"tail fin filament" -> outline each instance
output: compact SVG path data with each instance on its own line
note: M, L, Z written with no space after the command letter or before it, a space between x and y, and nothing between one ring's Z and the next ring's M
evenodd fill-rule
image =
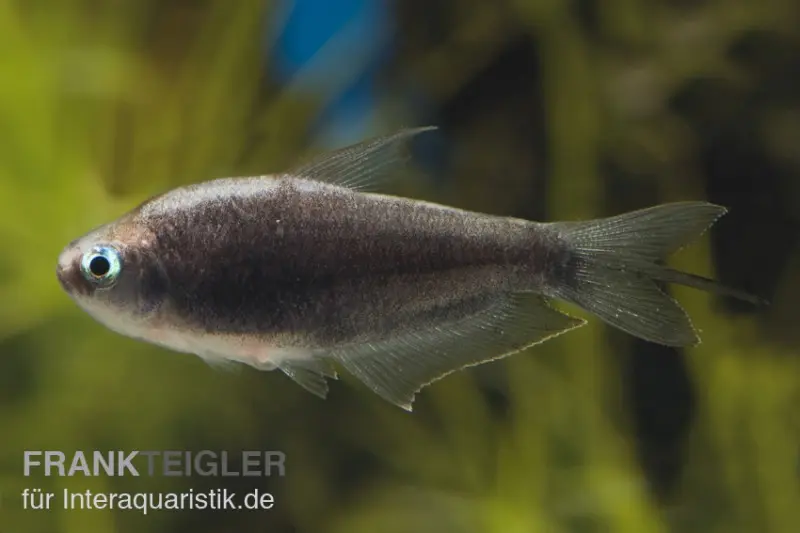
M550 295L573 303L594 314L612 326L648 341L671 346L691 346L699 343L699 338L687 314L675 300L660 289L656 282L675 283L760 304L760 299L738 290L725 287L712 280L671 269L663 264L665 258L698 237L727 211L724 207L704 202L679 202L654 207L603 219L580 222L552 223L565 247L565 261L556 272L556 279L550 289Z

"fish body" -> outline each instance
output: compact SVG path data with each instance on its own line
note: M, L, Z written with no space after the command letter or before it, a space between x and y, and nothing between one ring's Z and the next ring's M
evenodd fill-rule
M647 340L678 346L696 344L697 335L682 308L658 288L656 281L676 282L748 298L714 282L668 269L658 261L705 230L725 209L705 202L670 204L597 221L544 223L478 213L364 190L391 177L408 158L406 142L429 127L374 139L330 153L278 175L224 179L175 189L147 202L118 219L70 243L59 257L58 276L67 293L92 317L118 333L198 356L213 364L237 362L265 370L279 369L314 394L324 397L339 364L387 400L409 410L418 389L458 369L508 355L586 323L553 309L548 302L555 298L575 303L615 326Z

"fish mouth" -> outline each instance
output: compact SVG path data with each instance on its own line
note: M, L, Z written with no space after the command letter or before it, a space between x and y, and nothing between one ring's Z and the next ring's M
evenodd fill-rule
M69 294L88 295L90 292L89 288L79 271L72 265L64 265L60 261L56 269L56 275L63 289Z

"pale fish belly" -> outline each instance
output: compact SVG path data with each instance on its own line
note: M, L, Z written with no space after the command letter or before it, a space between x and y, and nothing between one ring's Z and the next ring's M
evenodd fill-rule
M229 363L242 363L260 370L273 370L286 363L307 361L314 358L313 352L307 349L287 347L286 343L277 338L270 341L252 335L230 334L218 334L180 330L172 328L154 328L142 333L143 339L163 347L184 353L197 355L208 363L214 365Z

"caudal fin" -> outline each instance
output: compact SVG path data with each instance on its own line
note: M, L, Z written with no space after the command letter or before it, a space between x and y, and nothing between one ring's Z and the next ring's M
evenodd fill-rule
M550 291L551 295L576 304L613 326L645 340L671 346L686 346L698 344L699 339L689 317L675 300L660 289L656 282L676 283L761 304L759 299L741 291L725 287L712 280L671 269L663 264L665 258L699 236L727 211L724 207L704 202L679 202L654 207L607 218L581 222L554 223L549 226L557 231L564 248L563 261L556 270Z

